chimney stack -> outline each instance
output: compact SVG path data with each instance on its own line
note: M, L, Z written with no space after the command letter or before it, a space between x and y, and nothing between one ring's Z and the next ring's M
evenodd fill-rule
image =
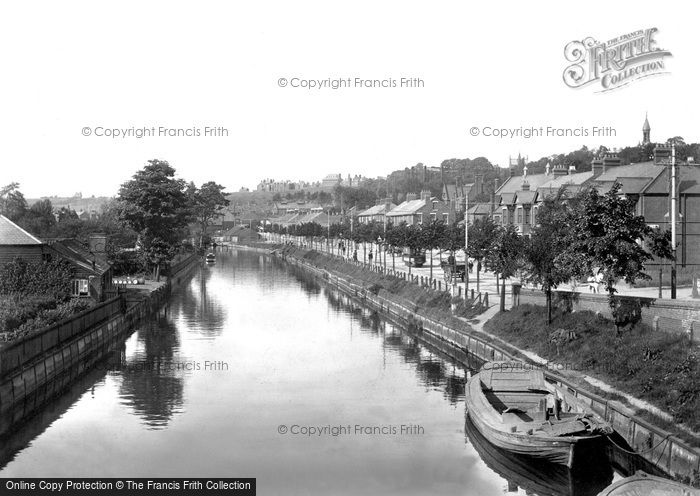
M568 169L568 174L571 175L576 173L576 166L574 165L570 165Z
M566 175L567 175L567 169L565 165L561 164L554 166L553 170L553 174L554 178L560 177Z
M601 175L603 172L603 161L600 159L594 159L591 164L592 165L593 177L597 177Z
M483 194L484 190L483 183L483 178L484 178L483 174L476 174L475 179L476 194L479 195Z
M604 155L603 161L603 172L607 171L609 168L614 167L621 165L621 160L615 152L609 152Z
M95 233L90 235L88 243L90 252L97 256L102 256L106 255L106 248L107 238L106 234L102 233Z
M431 193L430 190L422 190L421 193L421 200L428 201L429 201L431 197Z
M418 195L415 193L407 193L405 199L405 201L412 201L417 199Z

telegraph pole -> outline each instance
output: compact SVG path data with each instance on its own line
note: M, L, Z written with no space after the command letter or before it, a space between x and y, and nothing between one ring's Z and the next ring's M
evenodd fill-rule
M465 229L465 301L468 300L469 278L469 272L468 249L468 192L465 187L465 211L464 215Z
M676 271L677 267L676 246L676 226L677 204L676 171L676 165L675 142L671 146L671 217L671 229L672 255L673 253L671 276L671 299L676 299Z

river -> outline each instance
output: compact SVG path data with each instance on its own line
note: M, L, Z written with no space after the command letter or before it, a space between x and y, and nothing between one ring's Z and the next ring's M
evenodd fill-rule
M609 466L587 467L583 474L511 459L478 438L465 423L464 380L471 371L442 356L411 333L373 314L283 262L254 253L235 251L220 252L215 265L198 267L187 284L174 292L168 305L132 333L121 350L30 419L24 420L0 446L0 477L257 477L258 494L484 495L497 494L594 494L613 479Z

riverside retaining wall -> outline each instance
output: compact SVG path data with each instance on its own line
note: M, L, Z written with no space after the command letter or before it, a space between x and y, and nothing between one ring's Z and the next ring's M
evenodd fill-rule
M180 264L167 283L152 292L139 295L135 300L125 294L120 295L56 325L40 330L26 338L5 344L0 349L0 414L8 411L20 403L37 398L44 400L68 386L70 382L90 369L109 352L119 346L125 337L141 319L158 310L167 300L172 289L181 284L191 268L200 262L201 257L194 256Z
M563 387L570 395L579 399L608 421L616 431L638 455L658 469L674 477L686 480L695 480L700 474L700 449L695 448L661 428L648 422L620 403L612 400L608 400L584 389L551 370L545 370L546 379ZM452 347L475 356L484 361L501 360L516 360L532 363L528 358L491 342L486 338L464 329L456 329L421 315L415 312L415 305L394 301L385 295L383 290L375 294L362 285L296 258L287 256L286 261L318 276L324 279L333 287L348 295L359 299L366 305L400 322L414 324L424 332ZM268 249L241 246L236 248L270 254Z

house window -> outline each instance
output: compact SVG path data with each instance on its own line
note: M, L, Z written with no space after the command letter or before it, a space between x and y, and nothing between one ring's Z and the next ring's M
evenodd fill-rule
M522 224L523 220L523 212L522 208L518 207L517 210L517 222L518 224Z
M437 214L433 212L433 213L429 214L431 215L431 220L433 221L437 220Z
M423 224L423 215L422 213L418 215L418 222L419 224Z
M532 212L532 224L534 225L536 224L536 220L538 207L533 207Z
M526 209L528 210L525 210L524 221L525 219L525 224L528 225L530 224L530 209Z
M509 213L507 209L505 207L502 211L502 224L505 225L508 223L508 215Z
M442 219L445 224L447 224L448 223L449 215L448 213L443 213L442 215Z
M89 281L86 279L74 279L72 285L72 295L77 297L84 296L89 296Z

